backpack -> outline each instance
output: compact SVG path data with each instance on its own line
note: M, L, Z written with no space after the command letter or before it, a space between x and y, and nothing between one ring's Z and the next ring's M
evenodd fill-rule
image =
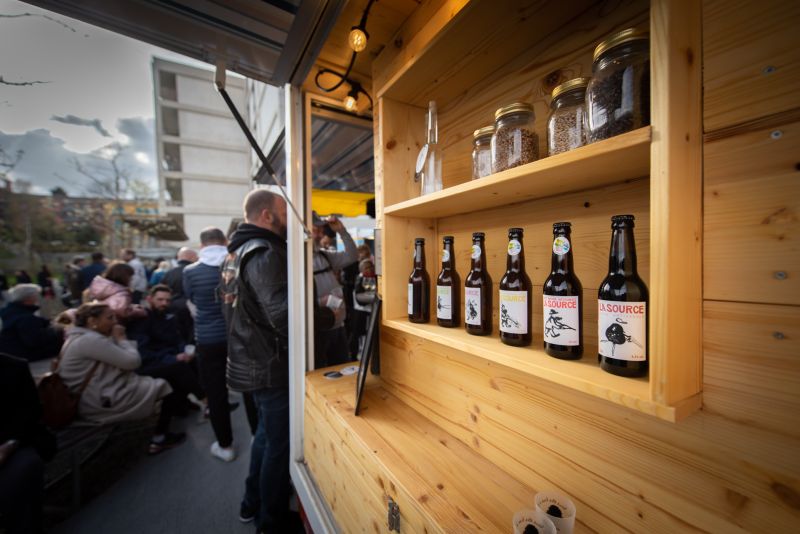
M67 426L74 421L77 416L80 398L98 367L101 361L96 361L82 383L77 394L73 394L66 385L57 371L64 349L54 362L54 370L47 373L40 379L37 388L43 411L43 421L49 428L58 429Z

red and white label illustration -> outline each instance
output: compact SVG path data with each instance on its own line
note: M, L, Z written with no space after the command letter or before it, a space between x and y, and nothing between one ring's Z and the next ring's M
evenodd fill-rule
M598 300L598 345L599 353L603 356L616 359L630 361L647 361L646 316L646 302L626 302Z
M544 342L562 346L578 346L580 342L580 323L579 296L557 296L543 295Z

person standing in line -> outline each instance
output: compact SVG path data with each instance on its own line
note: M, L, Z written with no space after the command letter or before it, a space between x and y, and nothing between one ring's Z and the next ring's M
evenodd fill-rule
M80 293L87 289L91 284L95 277L101 275L106 270L107 266L104 259L104 255L100 252L94 252L91 256L91 263L81 268L80 273Z
M169 311L177 316L180 333L185 343L190 343L194 338L194 322L191 313L187 306L187 300L183 288L183 270L189 265L197 261L198 257L196 250L186 247L181 247L177 254L177 265L166 272L160 282L169 287L172 293L172 301L170 305Z
M62 302L67 308L76 307L80 304L82 288L80 279L81 277L80 273L84 265L84 258L80 256L76 256L72 258L71 262L65 265L64 274L65 295L62 298Z
M133 304L139 304L142 298L145 294L147 290L147 277L145 267L141 260L137 258L135 250L129 248L121 250L121 256L122 260L132 267L134 271L134 275L131 281L132 298Z
M187 266L183 271L182 289L187 300L192 303L196 311L194 325L194 329L197 346L200 380L208 399L208 412L217 441L212 444L210 449L211 455L225 462L233 461L237 457L233 445L233 437L230 414L231 409L226 382L226 366L228 353L227 336L218 290L220 282L220 267L228 254L226 237L220 228L210 227L203 230L200 235L201 248L198 261Z
M312 236L314 240L313 257L313 273L320 306L333 310L337 317L332 329L324 330L315 324L315 369L347 362L350 358L347 335L344 326L346 315L346 308L344 292L336 274L340 270L357 261L357 247L341 221L334 217L323 220L314 211ZM343 251L323 250L320 243L324 235L326 225L341 237L344 247Z

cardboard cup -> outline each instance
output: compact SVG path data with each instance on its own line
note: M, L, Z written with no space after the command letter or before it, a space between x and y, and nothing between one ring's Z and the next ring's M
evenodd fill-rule
M557 492L550 491L537 493L535 497L536 510L546 515L554 525L558 534L572 534L574 527L576 512L575 504L564 494ZM551 514L557 508L561 516Z
M516 512L513 518L513 522L514 534L556 534L556 529L552 522L547 515L538 510L526 509Z

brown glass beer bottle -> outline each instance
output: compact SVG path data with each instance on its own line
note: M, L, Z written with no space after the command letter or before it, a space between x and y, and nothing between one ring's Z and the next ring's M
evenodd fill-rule
M523 228L510 228L508 232L509 241L507 248L507 270L499 285L499 322L500 338L503 343L515 346L527 346L531 344L532 337L531 318L531 282L525 270L523 243Z
M553 224L553 239L551 263L551 272L543 285L543 319L544 323L543 338L544 351L549 355L561 359L581 359L583 352L583 311L582 286L574 271L573 252L571 234L571 222L559 222Z
M649 326L647 309L648 303L648 289L637 273L636 254L633 231L634 223L634 215L617 215L612 218L612 235L609 262L609 273L603 281L598 291L598 359L602 369L613 374L630 377L643 376L648 373L648 348Z
M490 335L492 331L492 280L487 270L484 238L486 234L476 231L473 235L473 244L471 250L471 269L465 281L464 301L465 305L465 328L468 333L475 335Z
M444 236L443 241L442 268L437 279L436 311L437 315L437 325L445 327L455 327L459 326L460 309L459 297L460 293L460 280L455 268L455 257L453 248L454 240L453 236Z
M425 323L429 322L429 309L430 299L429 287L430 283L425 264L424 244L425 240L422 238L415 238L414 266L408 282L408 316L410 322L419 323Z

